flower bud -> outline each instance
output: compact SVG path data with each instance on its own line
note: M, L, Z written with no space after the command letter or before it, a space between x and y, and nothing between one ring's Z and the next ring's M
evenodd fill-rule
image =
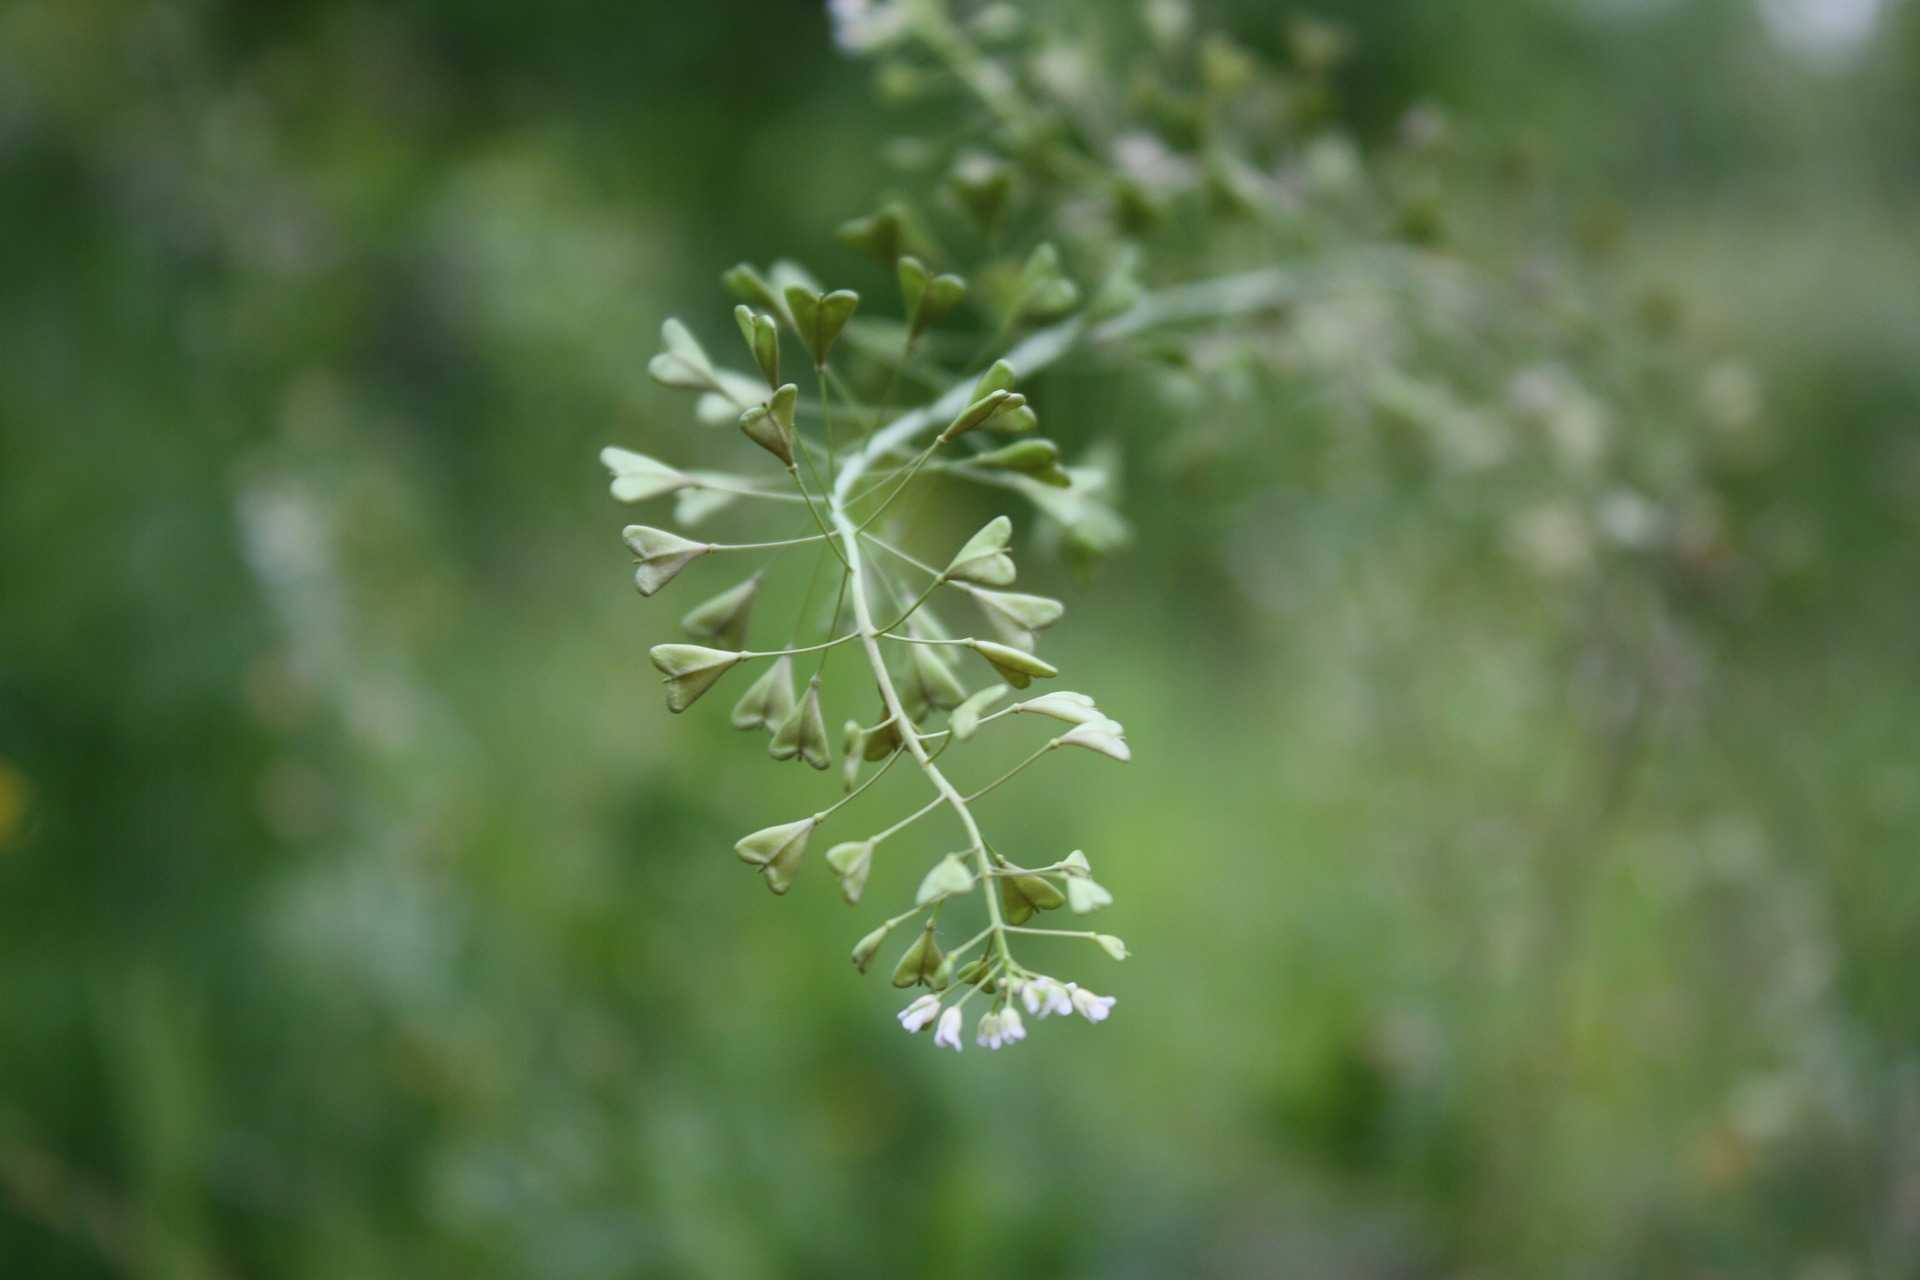
M749 616L761 582L761 574L756 574L689 611L681 620L681 627L696 639L711 641L735 649L744 647Z
M1094 940L1109 956L1118 961L1125 961L1130 954L1123 940L1113 935L1095 934Z
M730 721L736 729L762 729L772 733L785 721L795 704L792 682L792 661L790 655L781 655L753 683L734 706Z
M666 678L668 707L674 713L683 712L744 657L741 653L685 644L661 644L649 650L650 660Z
M841 843L831 848L824 857L840 879L843 896L849 905L857 905L861 898L869 875L874 844L870 840Z
M638 560L635 575L636 586L644 596L651 596L694 560L713 551L712 545L688 540L668 531L637 525L628 525L623 531L623 538Z
M787 760L799 757L816 770L824 770L830 767L831 756L820 696L821 678L817 674L810 679L806 692L775 732L769 744L769 754L776 760Z
M974 882L973 874L958 854L949 854L934 866L923 879L916 895L915 906L923 906L935 900L970 890Z
M807 818L763 829L736 842L736 853L744 861L759 868L773 893L782 894L787 892L804 856L809 838L816 824L816 818Z
M682 489L693 482L686 475L649 456L614 446L602 448L600 458L611 474L611 494L617 501L635 503Z
M1010 586L1015 580L1016 568L1012 559L1006 552L1011 540L1012 525L1009 518L1003 515L996 517L972 536L956 555L943 574L946 579L968 582L990 587Z
M991 641L974 639L968 642L971 648L995 667L1007 683L1017 688L1026 688L1035 677L1050 678L1058 674L1057 668L1033 655L1007 645Z
M944 956L934 939L932 922L929 920L915 940L900 957L892 973L892 982L895 987L903 988L926 983L938 969Z

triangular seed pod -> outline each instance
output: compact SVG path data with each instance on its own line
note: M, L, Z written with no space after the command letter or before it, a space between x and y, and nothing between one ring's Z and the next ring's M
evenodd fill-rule
M1023 924L1039 910L1054 910L1068 901L1064 894L1048 881L1039 877L1022 875L1000 878L1000 887L1004 914L1009 924Z
M868 879L874 845L869 841L857 841L839 844L830 849L825 856L828 863L839 877L843 896L850 905L858 905Z
M680 490L693 482L686 475L649 456L609 445L601 450L600 458L611 474L611 493L616 500L629 503L638 502Z
M973 390L971 399L977 401L996 390L1012 390L1015 384L1016 375L1012 365L1004 359L997 359L979 379Z
M862 754L866 762L877 762L885 759L903 747L904 743L898 723L891 718L867 731L865 735Z
M968 465L993 470L1006 470L1032 474L1057 466L1062 453L1053 441L1041 437L1018 441L984 453L978 454L967 460Z
M651 596L694 560L713 550L711 544L695 542L666 531L644 526L630 525L623 528L623 538L639 562L635 574L635 584L643 595Z
M901 956L892 973L892 982L895 987L906 988L927 982L940 966L944 956L934 939L932 923L930 919L915 940Z
M741 653L684 644L655 645L649 652L652 663L666 678L668 708L676 714L684 711L745 656Z
M1058 674L1057 668L1031 654L997 642L976 639L968 642L971 648L995 667L1009 684L1017 688L1026 688L1033 678L1051 678Z
M816 675L810 680L805 693L776 731L769 744L769 753L775 760L787 760L798 756L816 770L825 770L831 765L831 757L820 698L821 679Z
M970 582L989 587L1009 587L1016 579L1016 566L1006 550L1010 543L1012 528L1010 519L1004 515L996 517L976 533L958 552L943 574L948 579Z
M893 927L888 924L882 924L861 938L855 945L851 954L852 963L860 974L867 972L875 955Z
M744 304L735 308L735 319L745 342L769 388L779 387L779 351L777 326L772 316L757 314Z
M742 262L722 274L722 283L732 293L743 301L787 320L786 307L778 292L752 265Z
M941 433L939 441L943 443L981 426L998 413L1014 409L1025 403L1025 398L1016 393L995 389L975 399L955 417Z
M1021 435L1037 429L1039 420L1036 412L1029 403L999 413L988 421L987 426L993 432L1010 435Z
M719 389L718 380L703 348L678 319L669 318L662 324L661 337L665 350L652 358L648 365L650 375L664 385L681 389L702 390Z
M953 973L953 980L961 986L968 987L976 986L986 978L992 962L986 955L977 957Z
M1096 934L1094 940L1110 957L1118 961L1125 961L1130 954L1123 940L1113 935Z
M1111 904L1113 899L1110 893L1091 877L1081 875L1069 877L1066 883L1068 904L1075 914L1085 915Z
M767 405L754 405L741 412L738 421L739 429L752 441L780 460L783 465L793 466L793 455L790 429L783 427Z
M794 283L786 288L785 297L798 334L813 356L816 367L824 367L831 348L842 330L857 308L860 296L849 290L837 290L823 296L808 286Z
M794 429L798 391L797 384L787 383L777 388L768 401L769 411L790 440Z
M784 893L790 887L792 877L804 855L810 835L816 824L814 817L799 820L762 829L738 841L734 848L741 860L760 869L775 893Z
M749 616L761 582L761 575L757 573L744 581L697 606L682 618L681 626L692 637L736 649L744 647Z
M1014 180L1010 168L999 159L980 153L970 153L957 162L948 178L948 188L952 196L983 235L992 236L998 229L1007 211Z
M978 729L981 715L996 702L1006 696L1009 691L1005 684L996 684L973 694L950 714L949 726L956 741L967 741Z
M842 760L843 788L849 793L853 790L858 780L864 755L865 741L865 731L857 721L849 720L844 724L843 737Z
M901 205L889 204L871 215L847 220L836 230L836 238L846 246L868 255L884 268L897 260L910 242L918 240L910 225L910 217Z
M908 322L908 342L913 342L929 326L944 318L964 299L967 289L965 281L956 275L946 274L932 277L924 264L913 256L903 256L898 261L897 270Z
M944 710L952 710L966 700L967 691L948 664L931 646L911 645L912 678L920 697L931 706Z
M941 898L968 891L972 888L974 878L959 854L948 854L925 875L916 895L915 906L922 906Z
M735 705L731 714L731 722L735 728L746 730L760 729L771 732L784 723L796 703L792 683L792 661L790 655L780 655L752 684Z
M1107 717L1098 710L1092 697L1081 693L1059 690L1017 703L1012 709L1017 713L1038 714L1073 724L1096 723L1106 721Z
M969 591L980 605L988 621L1007 642L1020 648L1031 650L1034 643L1034 633L1054 625L1064 614L1064 606L1059 600L1031 594L975 589Z
M1130 748L1124 739L1121 727L1117 722L1104 721L1078 725L1056 740L1062 746L1077 746L1092 750L1124 763L1131 760Z

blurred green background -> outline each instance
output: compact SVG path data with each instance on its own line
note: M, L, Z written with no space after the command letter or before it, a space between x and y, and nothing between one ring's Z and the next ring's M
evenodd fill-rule
M737 835L816 803L820 784L762 760L709 704L670 720L643 654L680 612L636 599L595 452L608 441L701 462L724 454L643 371L665 314L726 337L720 269L788 254L842 269L830 232L890 181L875 160L895 124L812 3L592 4L0 0L0 1273L9 1276L1778 1276L1817 1280L1920 1275L1920 591L1920 4L1869 0L1586 0L1322 5L1356 37L1339 96L1354 135L1384 143L1410 103L1444 103L1460 132L1536 176L1467 199L1607 244L1593 274L1602 296L1667 298L1752 449L1717 485L1739 564L1711 589L1624 571L1555 576L1460 516L1483 500L1471 483L1353 482L1280 430L1257 466L1195 464L1177 414L1093 379L1054 383L1062 441L1121 438L1139 544L1089 583L1029 557L1023 578L1071 605L1047 652L1128 725L1137 759L1125 776L1090 756L996 796L992 821L1040 849L1089 849L1136 958L1086 975L1120 1002L1103 1027L1046 1025L1014 1053L939 1055L894 1027L895 993L844 960L863 924L817 869L785 900L752 885L727 849ZM1198 10L1256 50L1282 47L1282 10L1248 0Z

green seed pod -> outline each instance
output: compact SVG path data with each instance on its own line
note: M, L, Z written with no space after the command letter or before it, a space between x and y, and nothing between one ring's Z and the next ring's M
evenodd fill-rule
M969 592L981 606L983 614L999 636L1007 643L1030 652L1036 643L1034 633L1054 625L1064 614L1064 604L1052 598L1029 594L969 588Z
M922 906L941 898L968 891L973 887L974 876L958 854L949 854L936 864L923 878L916 895L915 906Z
M967 460L969 465L986 469L1035 473L1057 468L1062 453L1053 441L1041 437L1019 441L978 455Z
M856 841L839 844L830 849L825 856L828 863L839 877L844 898L851 905L857 905L861 898L869 875L874 844L870 841Z
M741 653L684 644L655 645L649 652L650 660L666 678L668 707L674 713L683 712L743 658Z
M978 729L981 715L995 703L1006 696L1009 691L1005 684L996 684L973 694L951 712L949 726L956 741L968 741Z
M994 389L975 400L959 413L941 433L939 441L943 443L985 424L997 414L1015 409L1025 404L1025 399L1017 393Z
M883 268L894 265L903 253L925 251L925 237L916 224L910 210L898 202L890 202L873 214L844 221L836 232L836 237L843 245L868 255Z
M1016 577L1016 568L1012 559L1006 552L1011 540L1012 525L1007 516L996 517L972 536L956 555L942 575L946 579L968 582L990 587L1004 587L1012 584Z
M648 368L650 375L657 381L669 387L692 390L721 390L719 380L702 346L678 319L669 318L662 324L661 337L665 350L651 358Z
M746 730L760 729L770 733L779 727L790 713L795 703L792 681L792 661L789 655L781 655L753 683L734 706L731 715L731 722L735 728Z
M648 456L609 445L601 451L600 458L611 474L611 494L617 501L635 503L682 489L694 482L688 476Z
M998 670L1007 683L1017 688L1026 688L1033 678L1050 678L1058 675L1057 668L1033 655L1007 645L995 642L975 639L968 642L970 647Z
M1108 718L1097 709L1093 698L1081 693L1059 690L1017 703L1012 709L1017 713L1038 714L1071 724L1096 723L1105 722Z
M865 749L865 731L858 721L848 720L844 723L842 757L843 789L850 793L857 783Z
M1124 763L1131 760L1130 748L1123 736L1124 731L1116 721L1079 724L1056 740L1057 745L1083 747Z
M695 639L713 642L724 647L738 649L744 647L749 617L761 583L761 575L757 573L744 581L697 606L682 618L681 627Z
M976 958L958 969L953 975L953 979L958 985L971 987L979 985L987 976L991 967L991 961L984 955Z
M1120 938L1112 935L1096 934L1094 940L1109 956L1118 961L1125 961L1130 954L1126 945Z
M742 412L738 420L739 427L746 436L789 467L793 466L792 434L790 426L784 426L769 405L753 405Z
M859 295L849 290L839 290L823 295L806 285L794 284L786 288L785 297L797 332L813 357L816 367L824 368L831 347L859 305Z
M967 691L951 668L933 647L922 645L910 645L910 684L918 701L943 710L952 710L966 700Z
M630 525L623 529L623 538L638 560L634 581L642 595L652 596L691 562L714 550L711 544L691 541L671 532L646 526Z
M891 931L891 925L883 924L862 937L855 945L851 954L852 963L858 972L864 975L867 971L880 946Z
M809 838L816 824L813 816L804 819L763 829L737 841L735 848L740 859L760 869L770 888L776 894L786 894L804 856Z
M911 345L928 326L938 322L955 309L966 296L967 286L963 278L950 274L932 276L920 260L911 256L902 256L898 261L897 270L908 322L908 341Z
M991 432L1004 435L1024 435L1037 429L1039 422L1037 414L1030 403L1024 403L1000 413L991 418L986 425ZM1063 484L1055 487L1069 487ZM1054 483L1049 477L1048 482Z
M770 389L780 386L779 373L779 349L777 325L771 316L756 313L743 304L735 307L735 319L747 346Z
M862 755L867 762L879 762L905 746L898 724L890 718L865 733Z
M778 291L750 264L742 262L722 274L722 283L733 295L750 304L791 323L785 304Z
M933 924L930 919L920 933L901 956L891 974L894 987L905 988L927 983L940 966L945 957L934 939Z
M1057 909L1067 901L1066 896L1050 882L1038 876L1022 876L1001 877L999 882L1004 914L1010 924L1024 924L1036 911Z
M789 760L797 756L818 771L830 768L831 754L820 698L821 678L816 675L810 679L805 693L776 731L769 743L769 753L775 760Z
M1016 376L1013 368L1009 362L1003 358L995 361L976 383L971 398L976 401L996 390L1010 391L1014 388Z

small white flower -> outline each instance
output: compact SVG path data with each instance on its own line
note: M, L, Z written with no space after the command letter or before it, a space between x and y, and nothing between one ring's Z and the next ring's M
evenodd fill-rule
M1029 981L1022 989L1021 996L1029 1014L1043 1019L1056 1013L1064 1015L1074 1011L1068 993L1070 988L1064 988L1051 978L1041 977Z
M1024 1024L1018 1009L1010 1005L1001 1012L999 1029L1002 1044L1012 1044L1024 1040L1026 1036Z
M896 1015L904 1029L910 1033L916 1033L934 1019L941 1007L939 998L932 994L923 994Z
M997 1050L1003 1044L1002 1020L999 1014L989 1012L981 1017L978 1026L976 1043L992 1050Z
M957 1052L963 1049L960 1038L961 1015L959 1007L948 1007L941 1015L934 1039L935 1047L950 1047Z
M1072 1008L1082 1014L1088 1021L1096 1023L1103 1021L1110 1015L1111 1008L1116 1002L1116 998L1109 996L1098 996L1070 982L1067 989L1070 995Z

